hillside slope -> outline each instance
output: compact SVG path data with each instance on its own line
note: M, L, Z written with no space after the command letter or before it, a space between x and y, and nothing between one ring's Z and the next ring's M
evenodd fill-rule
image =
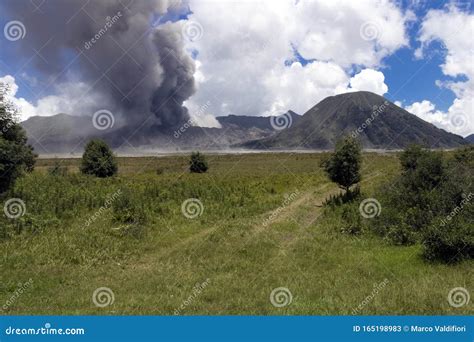
M389 149L398 149L414 143L433 148L448 148L461 146L466 143L462 137L442 130L399 107L382 97L370 92L352 92L326 98L304 114L302 118L296 123L272 137L250 142L244 144L244 147L264 149L268 148L275 149L302 148L325 149L332 148L337 140L346 135L352 135L359 138L364 148Z

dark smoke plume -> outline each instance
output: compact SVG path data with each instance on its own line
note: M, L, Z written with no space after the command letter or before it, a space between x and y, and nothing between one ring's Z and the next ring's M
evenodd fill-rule
M183 107L183 102L195 92L193 75L195 70L194 63L183 47L183 39L181 33L182 22L168 22L163 24L169 11L177 11L182 5L179 1L149 0L38 0L26 1L6 0L1 9L6 11L6 17L21 21L26 29L26 37L17 44L23 56L34 56L32 63L46 76L46 80L52 87L63 82L80 81L88 85L89 91L82 96L100 95L100 103L94 103L95 108L82 108L80 113L70 114L92 115L97 109L108 109L115 115L118 125L132 128L142 126L159 126L165 129L179 124L189 119L187 109ZM76 108L80 108L81 97L70 101L78 101ZM152 25L159 21L161 25Z

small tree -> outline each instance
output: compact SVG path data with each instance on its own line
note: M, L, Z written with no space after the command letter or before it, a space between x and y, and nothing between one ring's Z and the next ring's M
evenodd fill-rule
M400 160L402 168L402 177L403 183L406 187L405 192L404 192L407 196L407 200L411 199L416 201L420 201L410 192L415 192L418 194L425 190L430 191L446 179L446 172L444 163L442 153L438 152L434 152L423 148L417 145L411 145L404 150L400 156Z
M83 155L80 169L82 173L92 175L103 178L112 176L116 174L118 170L117 164L113 153L109 146L102 140L98 139L94 139L89 141L85 148L85 151Z
M22 127L17 123L17 110L10 101L8 101L7 96L9 89L8 85L0 83L0 193L5 192L23 172L31 172L34 167L36 155L33 152L33 148L27 144L27 139L26 134Z
M191 155L190 162L189 160L190 168L190 172L193 173L205 173L208 169L208 165L204 155L198 152L193 152Z
M348 193L351 186L357 183L361 180L360 170L361 160L361 146L356 140L350 137L347 137L340 141L336 145L335 152L331 155L329 159L324 162L323 166L330 179L337 184Z

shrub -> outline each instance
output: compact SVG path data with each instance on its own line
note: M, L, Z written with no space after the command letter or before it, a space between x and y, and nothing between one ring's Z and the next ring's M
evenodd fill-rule
M423 149L421 146L417 145L413 144L415 145L410 145L404 150L400 156L400 161L402 168L402 170L406 172L411 170L415 170L417 168L419 159L428 153L428 150Z
M362 223L361 216L357 207L353 206L344 206L341 216L345 223L341 229L342 233L353 235L359 235L362 231Z
M124 189L119 197L118 197L112 202L113 220L114 222L127 225L135 225L144 224L146 220L146 216L143 207L139 205L139 200L135 198L132 193L129 189Z
M388 230L385 238L395 245L411 245L417 242L417 234L413 231L409 225L408 225L403 221L399 224L390 226Z
M474 258L474 231L472 228L472 221L463 219L460 215L453 220L446 222L441 220L437 220L430 225L427 229L423 241L423 253L426 259L434 261L438 260L443 262L452 263L460 261L464 259Z
M338 142L334 152L329 159L324 162L323 166L329 178L347 192L351 186L359 182L361 178L360 172L361 158L361 146L357 141L350 137L348 137Z
M334 195L330 195L329 199L324 200L324 205L336 206L344 204L351 202L356 199L360 198L361 194L360 187L358 186L352 190Z
M9 90L8 86L0 84L0 176L0 194L9 189L18 177L24 172L31 172L34 167L36 155L33 152L33 148L27 144L27 138L25 133L21 126L16 122L17 110L5 97Z
M194 152L191 154L190 163L189 161L190 167L190 172L193 173L205 173L208 169L208 165L204 155L198 152Z
M474 219L474 212L472 200L474 196L472 166L474 149L466 148L456 151L451 159L447 161L441 153L429 151L417 146L410 146L400 156L402 174L388 186L382 189L380 197L384 198L384 210L379 218L372 222L372 228L395 244L400 245L412 244L421 241L423 245L424 257L430 260L441 260L445 262L450 262L473 257L473 239L474 231L471 223Z
M99 139L95 139L90 141L89 141L85 148L85 151L83 155L80 169L82 173L96 176L97 177L103 178L112 176L116 174L118 169L114 154L109 147L105 142Z

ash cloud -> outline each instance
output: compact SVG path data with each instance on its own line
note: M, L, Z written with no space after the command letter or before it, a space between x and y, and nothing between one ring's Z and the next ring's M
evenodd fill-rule
M153 22L164 22L171 11L178 11L183 5L179 1L147 0L103 0L97 1L75 0L46 0L37 4L33 1L8 1L2 5L2 10L6 11L6 17L23 22L26 28L26 37L15 45L25 58L34 56L31 62L45 77L47 88L72 82L84 82L89 89L77 98L72 98L78 111L74 115L92 115L96 110L107 109L113 112L116 117L116 122L124 129L132 129L146 125L148 133L151 127L158 127L168 129L188 120L188 110L182 105L195 91L193 74L195 70L194 62L185 50L181 32L182 22L169 22L153 27ZM101 99L88 108L81 107L85 97L97 97ZM47 94L35 94L39 97Z

